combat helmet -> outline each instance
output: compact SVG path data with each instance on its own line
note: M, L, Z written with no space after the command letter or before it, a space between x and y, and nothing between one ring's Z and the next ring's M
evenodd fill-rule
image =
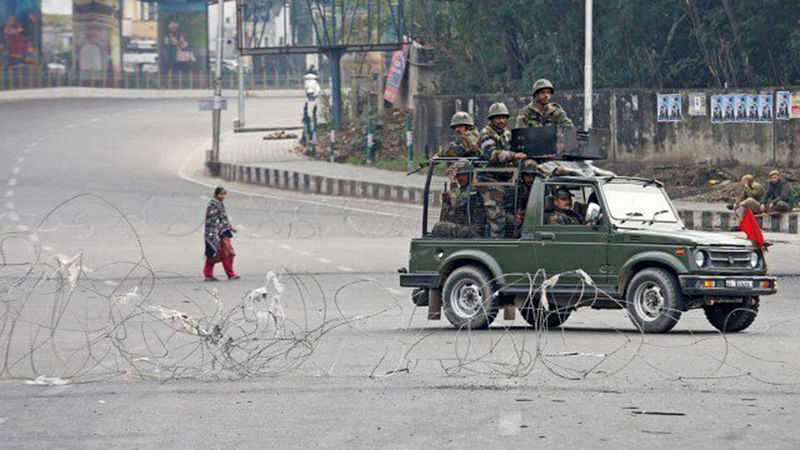
M474 127L475 125L474 121L472 117L469 113L462 111L458 111L452 116L450 124L450 128L460 125L465 125L470 127Z
M465 159L460 159L454 163L452 167L457 175L462 175L471 174L473 169L473 164L469 160Z
M490 107L488 111L487 119L491 120L494 116L504 116L509 117L510 115L509 111L505 104L501 102L496 102L498 103L493 103Z
M533 95L535 96L538 91L542 89L548 88L552 91L554 91L554 89L553 84L548 80L543 78L535 81L532 87Z
M520 172L522 174L530 174L534 175L538 173L537 169L537 165L536 161L531 159L528 159L523 162Z

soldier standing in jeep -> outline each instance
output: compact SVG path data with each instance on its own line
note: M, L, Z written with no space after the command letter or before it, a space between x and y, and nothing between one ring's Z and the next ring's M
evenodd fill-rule
M564 110L559 104L551 101L554 89L552 83L546 79L539 79L532 86L533 96L532 102L522 108L517 117L516 128L537 127L541 127L549 125L554 125L568 127L574 126Z

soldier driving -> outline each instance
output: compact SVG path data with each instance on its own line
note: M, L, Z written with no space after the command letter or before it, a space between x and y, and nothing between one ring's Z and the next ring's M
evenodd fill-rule
M482 196L470 186L474 166L467 160L459 160L452 167L456 181L456 186L450 191L443 194L443 200L441 221L432 228L432 236L437 237L463 238L470 237L485 237L486 215Z
M479 139L479 135L475 128L474 120L470 114L463 111L459 111L454 114L451 119L450 128L454 131L455 139L446 147L439 150L436 155L442 157L480 157L480 149L478 143Z
M549 212L545 218L545 224L550 225L583 225L584 221L582 217L574 211L572 209L572 194L566 188L559 188L553 195L553 199L555 207L553 211Z
M559 104L551 101L554 90L552 83L546 79L539 79L533 85L533 99L528 105L524 106L517 116L516 125L517 128L533 127L540 127L550 125L555 125L569 127L574 126L564 110Z

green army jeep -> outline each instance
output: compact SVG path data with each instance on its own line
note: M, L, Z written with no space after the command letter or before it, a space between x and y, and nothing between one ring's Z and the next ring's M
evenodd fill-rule
M517 309L530 325L541 328L556 327L564 323L574 309L587 306L597 309L627 309L628 316L639 330L650 333L663 333L673 328L684 311L702 307L709 322L724 333L744 330L754 321L759 307L759 297L776 293L776 279L768 274L763 252L748 240L732 234L694 231L685 228L661 183L655 180L617 176L586 163L565 161L556 164L567 169L534 176L522 221L512 238L488 238L489 234L464 238L438 238L428 231L428 191L434 164L429 168L424 207L422 236L411 240L409 266L400 270L400 286L416 288L412 301L418 306L427 306L429 319L440 319L441 309L453 327L474 329L488 327L502 308L507 319L513 318ZM559 224L548 217L558 212L553 197L571 195L571 217L578 217L577 224Z

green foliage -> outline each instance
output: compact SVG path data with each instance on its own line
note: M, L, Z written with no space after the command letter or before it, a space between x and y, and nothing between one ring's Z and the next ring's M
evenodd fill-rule
M800 80L800 9L796 3L783 0L690 0L668 1L637 0L604 0L594 2L594 79L597 87L650 87L661 88L708 87L747 87L798 84ZM426 14L416 19L423 32L422 39L434 46L441 91L447 93L505 92L527 92L537 77L550 78L558 88L581 88L583 81L584 21L584 0L506 0L492 2L477 1L425 2Z

